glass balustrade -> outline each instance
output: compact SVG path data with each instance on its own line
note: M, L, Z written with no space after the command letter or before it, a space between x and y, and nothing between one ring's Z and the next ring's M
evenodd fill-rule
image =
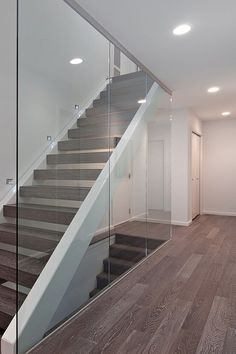
M170 96L140 67L65 2L61 0L20 0L18 11L18 184L17 203L5 205L5 217L9 219L10 228L17 226L17 252L10 248L7 255L9 263L17 256L17 275L11 274L5 280L14 295L17 290L19 312L14 310L5 323L3 341L3 354L5 346L14 347L16 341L18 353L24 353L76 313L95 301L113 286L119 287L119 280L152 253L158 250L171 236L171 190L170 186L171 114Z

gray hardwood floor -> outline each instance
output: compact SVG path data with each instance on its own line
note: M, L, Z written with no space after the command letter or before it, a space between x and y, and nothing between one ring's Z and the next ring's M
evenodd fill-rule
M175 227L173 231L173 238L147 260L94 302L85 310L76 316L52 334L30 352L32 354L71 354L102 353L137 354L141 353L182 354L236 354L236 217L201 216L189 227Z

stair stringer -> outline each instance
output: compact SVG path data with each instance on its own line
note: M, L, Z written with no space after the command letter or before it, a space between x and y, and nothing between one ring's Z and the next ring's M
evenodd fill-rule
M104 211L108 210L109 206L109 199L108 190L112 197L118 186L118 181L115 177L118 171L125 169L125 159L131 147L133 155L138 148L144 126L148 121L150 116L149 112L153 109L153 103L159 95L159 87L155 82L146 97L146 103L141 105L105 166L65 233L34 285L19 311L10 324L2 337L1 346L2 354L16 354L16 341L17 343L17 354L23 354L42 339L48 327L62 300L64 295L88 248L90 243L104 216ZM110 178L113 182L109 188L109 184ZM15 337L17 332L18 338Z

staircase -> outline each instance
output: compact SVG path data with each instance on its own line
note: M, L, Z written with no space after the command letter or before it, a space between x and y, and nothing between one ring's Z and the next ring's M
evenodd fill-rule
M77 126L68 130L68 139L58 142L58 152L47 155L47 168L35 170L33 184L21 186L19 190L20 203L18 205L18 238L15 227L17 211L17 205L13 204L4 206L3 212L6 222L0 225L0 330L4 331L17 311L16 304L16 281L18 281L18 307L22 304L50 257L93 185L112 152L115 148L139 107L138 100L144 97L147 83L143 72L137 72L113 78L111 82L101 94L99 99L94 100L92 107L86 109L85 115L77 121ZM116 242L111 248L111 258L104 260L104 273L98 276L98 290L107 285L108 262L112 270L112 277L116 277L131 267L145 255L134 242L134 238L129 241L129 248L125 247L127 238L116 235ZM109 117L111 125L108 129L108 102L110 102ZM16 243L18 247L18 257L16 257ZM150 89L151 82L147 85Z
M109 247L109 257L103 261L103 272L97 276L97 287L90 294L90 298L96 295L109 284L116 280L120 276L132 268L147 255L151 253L154 250L160 247L165 241L161 240L146 238L123 234L115 234L115 243Z

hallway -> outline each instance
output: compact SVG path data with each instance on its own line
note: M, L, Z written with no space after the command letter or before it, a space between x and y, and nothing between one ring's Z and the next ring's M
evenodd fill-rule
M83 354L88 353L123 353L198 354L232 354L236 352L236 218L204 215L196 219L190 227L174 227L173 238L139 267L133 271L104 295L99 298L87 309L56 331L37 347L29 352L32 354L51 353Z

